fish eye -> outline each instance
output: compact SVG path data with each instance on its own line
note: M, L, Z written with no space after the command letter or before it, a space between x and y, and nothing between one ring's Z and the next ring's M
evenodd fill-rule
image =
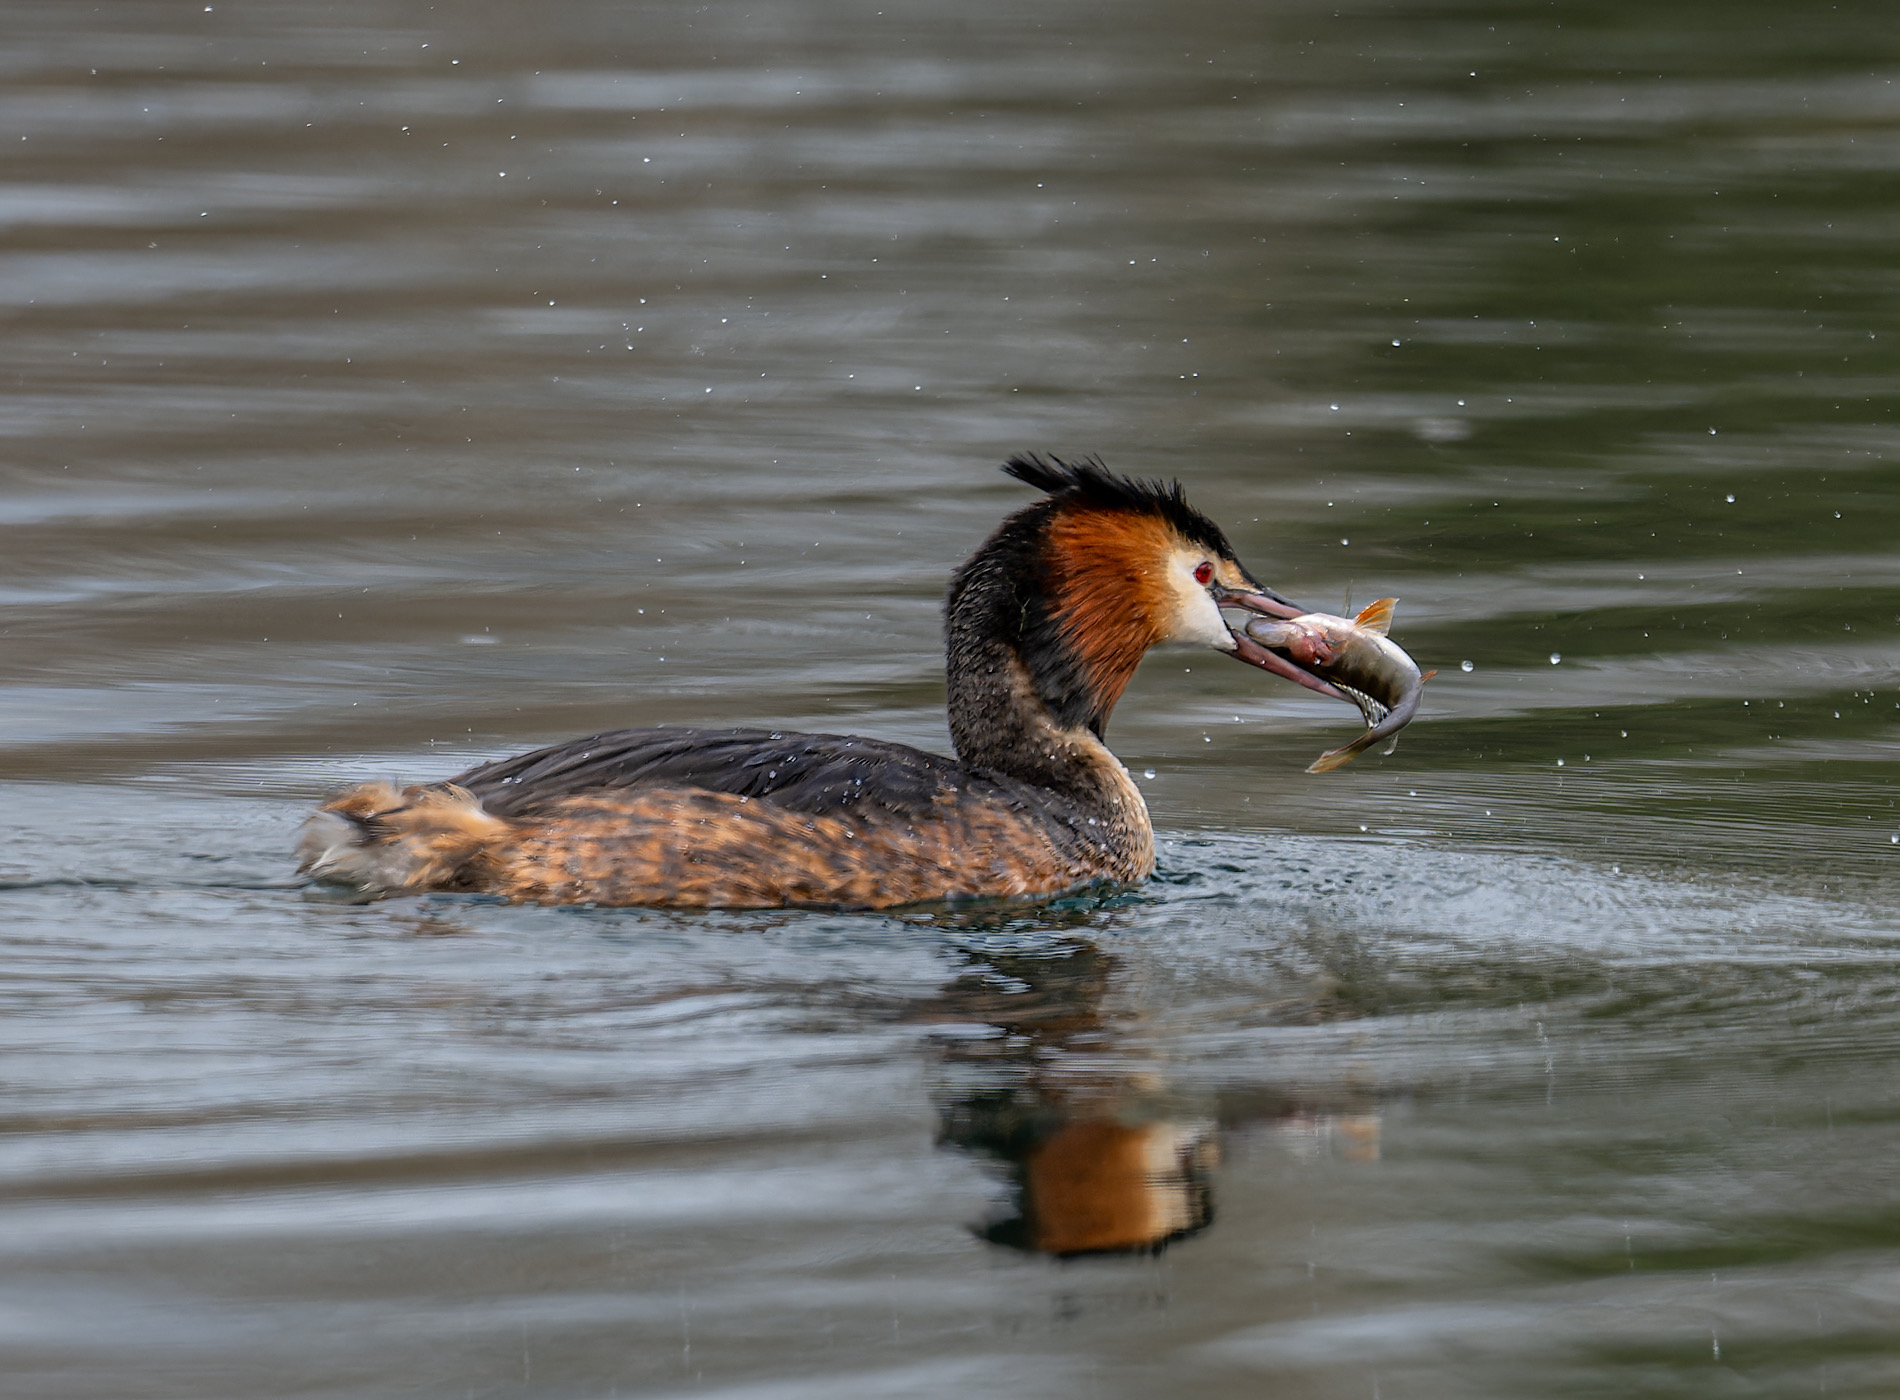
M1214 573L1214 567L1210 562L1204 561L1193 570L1193 577L1198 584L1205 586L1211 583Z

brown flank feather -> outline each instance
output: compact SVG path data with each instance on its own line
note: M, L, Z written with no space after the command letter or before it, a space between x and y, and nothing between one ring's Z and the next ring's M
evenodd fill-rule
M393 784L374 782L353 787L324 804L306 825L298 847L299 869L323 880L353 885L372 896L423 890L475 891L491 887L504 848L514 833L511 824L487 814L473 794L453 783L397 789Z

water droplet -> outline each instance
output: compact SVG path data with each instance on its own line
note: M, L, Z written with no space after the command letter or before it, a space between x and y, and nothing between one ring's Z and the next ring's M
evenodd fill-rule
M1340 406L1336 403L1330 404L1330 409L1333 411L1339 411Z
M1565 766L1565 759L1559 758L1556 762L1556 766L1561 767Z
M1401 345L1401 341L1398 339L1394 339L1391 343L1394 347L1398 347Z
M1350 543L1349 538L1345 538L1341 537L1340 544L1347 547Z
M1734 503L1736 499L1735 495L1729 492L1726 496L1726 501L1729 503Z
M1144 771L1144 779L1153 780L1156 776L1156 770L1149 768Z
M1470 673L1475 669L1473 661L1467 660L1461 661L1461 670L1466 673Z
M1552 652L1549 657L1550 664L1555 665L1560 664L1562 658L1561 653L1556 652Z

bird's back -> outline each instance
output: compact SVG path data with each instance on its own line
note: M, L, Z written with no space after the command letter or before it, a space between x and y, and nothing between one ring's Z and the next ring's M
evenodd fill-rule
M900 744L859 737L740 728L650 727L604 732L482 765L449 780L477 795L491 814L506 817L524 816L567 798L602 795L636 789L689 788L771 802L784 810L815 815L867 811L866 802L890 815L924 817L945 790L978 789L987 797L1032 798L1039 791L1006 779L1000 784L969 773L953 760Z

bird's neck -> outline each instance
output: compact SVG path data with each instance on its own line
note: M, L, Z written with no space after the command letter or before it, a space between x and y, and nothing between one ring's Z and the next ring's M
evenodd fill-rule
M1003 775L1043 788L1061 797L1079 839L1113 855L1113 863L1124 878L1143 878L1153 870L1153 832L1145 802L1131 775L1089 726L1062 726L1041 697L1025 660L1005 644L997 643L949 670L949 723L959 759L966 768Z
M958 757L966 767L1004 775L1058 793L1136 874L1145 875L1152 865L1152 834L1144 801L1127 772L1100 737L1116 696L1091 685L1090 669L1062 647L1042 589L1034 539L1011 538L1017 516L957 573L952 582L946 615L948 716Z

